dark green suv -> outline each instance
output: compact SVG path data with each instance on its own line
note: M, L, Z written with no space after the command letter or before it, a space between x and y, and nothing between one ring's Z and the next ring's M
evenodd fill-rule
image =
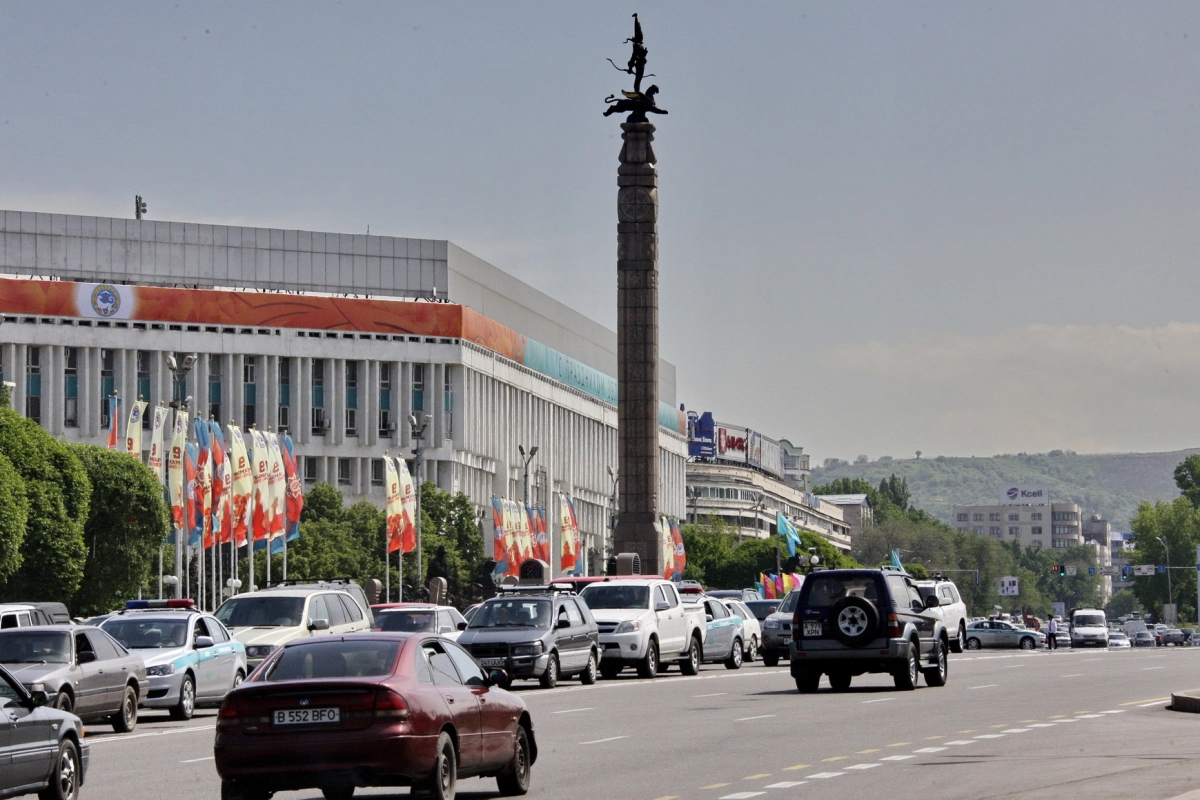
M846 691L854 676L870 673L893 674L897 689L914 690L922 672L929 686L943 686L947 680L949 637L942 620L932 611L939 603L935 594L923 599L915 580L903 571L890 569L826 570L808 575L800 591L792 617L790 653L792 675L801 694L816 692L822 674L828 675L833 691Z

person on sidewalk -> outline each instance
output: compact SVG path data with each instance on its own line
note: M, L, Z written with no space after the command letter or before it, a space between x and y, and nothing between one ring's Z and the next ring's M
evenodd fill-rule
M1054 615L1050 615L1047 627L1047 646L1049 650L1057 650L1057 639L1058 625L1056 617Z

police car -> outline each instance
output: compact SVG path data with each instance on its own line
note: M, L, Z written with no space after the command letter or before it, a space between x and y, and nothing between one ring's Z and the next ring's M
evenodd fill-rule
M248 673L245 646L232 638L222 624L210 615L195 610L193 600L129 600L124 608L100 624L103 630L145 661L149 687L143 707L168 709L173 720L186 720L191 718L198 704L218 704L229 691L244 680Z

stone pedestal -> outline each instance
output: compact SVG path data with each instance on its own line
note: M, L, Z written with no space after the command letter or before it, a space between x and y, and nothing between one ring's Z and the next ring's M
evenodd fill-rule
M656 525L658 520L658 322L657 177L652 146L654 126L647 122L623 122L623 142L618 173L618 306L619 468L620 510L614 537L615 551L638 553L643 574L660 574L662 566L661 541Z

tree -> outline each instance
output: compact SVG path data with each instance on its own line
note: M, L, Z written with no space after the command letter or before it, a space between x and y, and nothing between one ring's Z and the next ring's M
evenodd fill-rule
M1128 589L1122 589L1113 593L1105 609L1108 617L1111 619L1129 614L1141 608L1136 597L1132 591Z
M15 573L22 563L21 547L25 539L26 527L30 510L24 482L20 475L9 459L0 452L0 584L4 583Z
M7 457L23 481L29 508L22 547L23 561L0 590L0 596L7 600L47 600L69 603L82 581L86 553L83 537L84 523L88 517L91 488L87 475L79 459L67 445L52 438L36 423L23 417L8 407L0 407L0 453Z
M136 594L147 582L156 563L158 550L170 531L169 510L157 479L145 465L126 454L91 445L79 444L70 447L82 463L92 487L90 509L84 529L84 538L87 549L82 581L69 607L78 615L88 615L112 610Z
M1143 502L1131 523L1135 539L1134 563L1181 566L1194 564L1196 545L1200 543L1200 512L1185 495L1169 503L1159 502L1154 505ZM1179 619L1196 620L1196 569L1172 570L1169 577L1165 574L1135 577L1132 591L1143 607L1161 617L1163 603L1170 599L1178 604Z
M911 495L906 478L900 479L893 472L890 477L881 481L878 493L888 500L902 512L908 511L911 500Z
M301 522L320 520L335 522L339 520L343 511L344 499L342 493L334 486L326 482L318 481L305 494L304 501L304 507L301 514Z

